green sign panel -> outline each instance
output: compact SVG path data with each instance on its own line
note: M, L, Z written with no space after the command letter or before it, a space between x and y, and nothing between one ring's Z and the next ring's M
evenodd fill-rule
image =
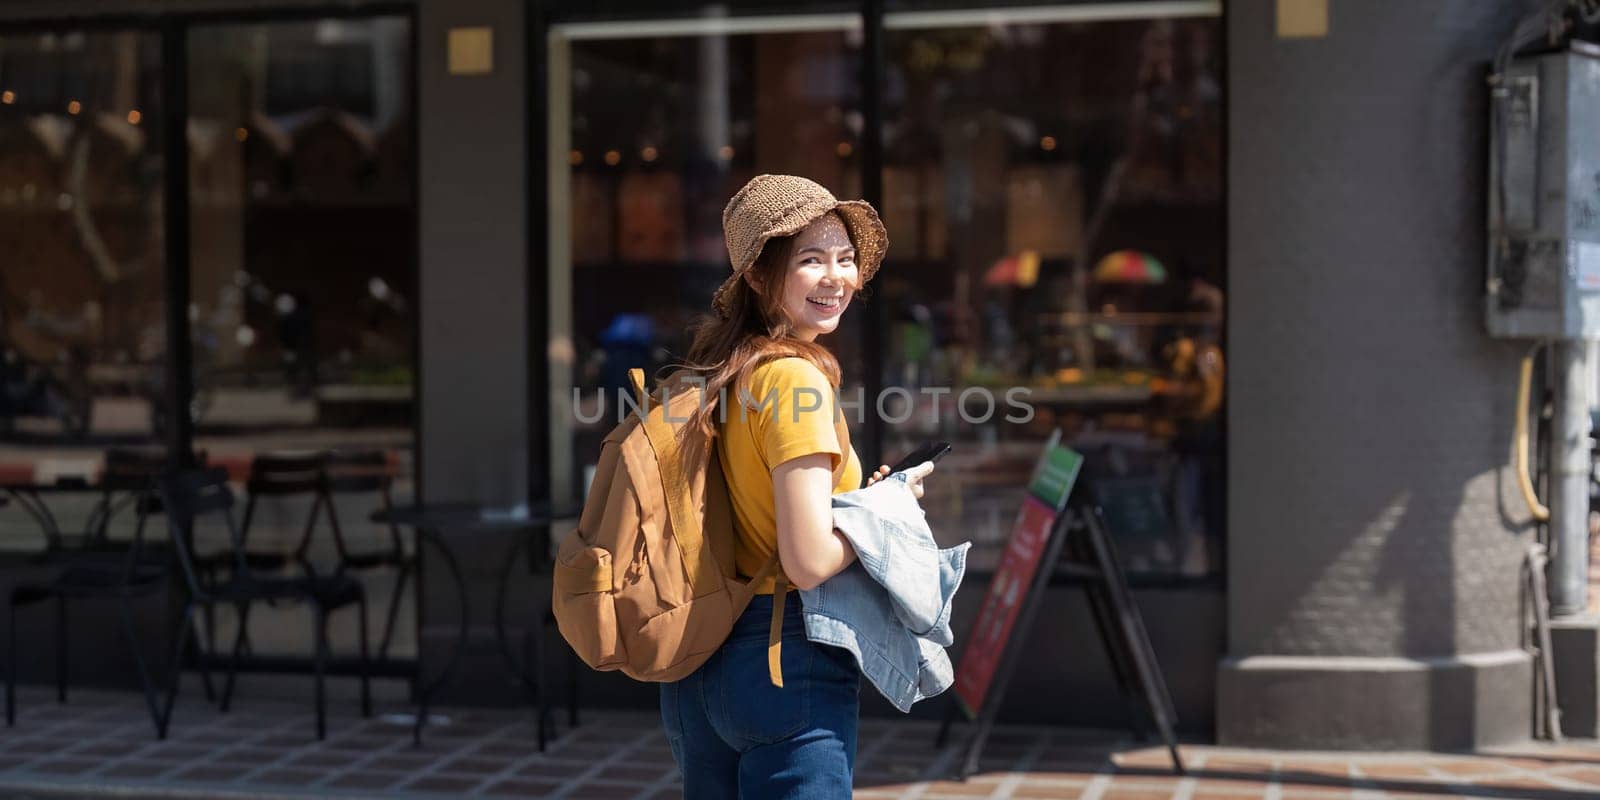
M1053 436L1037 467L1029 488L1031 494L1059 511L1064 508L1083 462L1083 455L1057 444L1058 436Z

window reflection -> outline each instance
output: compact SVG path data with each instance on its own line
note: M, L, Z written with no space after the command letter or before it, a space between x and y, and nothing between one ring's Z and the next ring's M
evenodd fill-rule
M161 429L164 338L160 114L159 41L153 32L98 31L0 35L0 484L15 485L95 476L109 447L152 443ZM0 514L0 549L39 550L43 544L39 525L15 508ZM55 510L68 529L86 516L92 500L75 497Z
M941 490L928 493L929 513L960 522L941 527L946 538L976 540L975 563L991 560L1007 533L1029 470L1050 430L1063 427L1069 445L1089 455L1082 487L1102 504L1130 571L1202 575L1220 570L1223 249L1219 24L1210 18L890 30L887 39L885 213L893 244L880 291L890 319L886 384L951 388L951 395L922 395L908 424L886 427L886 449L892 458L933 437L954 440L957 448L940 464ZM968 399L965 419L954 401L974 387L1027 387L1035 416L1026 424L969 421L985 411L979 396Z
M687 356L689 320L710 310L710 296L730 271L721 225L721 211L737 189L757 173L805 174L843 197L860 196L859 144L862 121L856 87L860 66L859 49L842 30L646 38L586 38L570 42L570 67L551 78L569 83L571 100L566 134L570 207L572 387L578 390L579 408L552 418L557 443L572 441L575 475L597 459L600 439L616 422L615 404L602 414L598 400L626 390L629 367L655 369ZM841 360L847 390L863 381L859 310L824 341Z
M196 26L188 36L191 238L191 320L194 342L195 446L243 484L257 456L316 451L383 465L401 502L413 496L416 256L410 22L401 16ZM262 497L253 510L248 532L251 549L291 551L316 510L308 494ZM365 522L379 498L369 492L334 495L343 537L353 552L381 551L390 542L388 529ZM302 628L265 616L251 619L251 637L258 651L307 652ZM394 569L357 570L376 614L386 613L396 586ZM310 562L330 573L339 563L330 524L324 514L310 538ZM414 624L399 624L394 654L414 653ZM339 649L353 649L356 635L351 617L332 635ZM400 594L405 619L414 619L414 591ZM224 619L217 635L225 637L232 619Z

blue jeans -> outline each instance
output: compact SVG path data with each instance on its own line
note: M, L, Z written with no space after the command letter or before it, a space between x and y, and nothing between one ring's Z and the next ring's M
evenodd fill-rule
M784 688L774 687L768 678L767 645L773 597L757 595L735 625L727 641L701 668L679 682L661 684L661 711L665 731L684 782L683 797L698 800L745 798L749 800L831 800L850 797L856 748L861 674L851 654L844 650L806 640L798 594L791 592L786 601L781 654Z

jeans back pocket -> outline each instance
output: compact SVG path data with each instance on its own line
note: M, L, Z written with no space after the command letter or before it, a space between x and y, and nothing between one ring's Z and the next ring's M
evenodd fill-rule
M730 642L723 648L718 679L723 733L738 749L776 743L797 735L808 727L811 721L811 677L815 665L816 647L807 641L784 637L780 659L784 683L783 687L773 686L769 675L766 643L746 641Z

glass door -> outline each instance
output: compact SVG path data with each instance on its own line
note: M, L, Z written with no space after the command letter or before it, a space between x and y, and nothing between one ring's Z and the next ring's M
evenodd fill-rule
M708 16L678 20L557 24L549 32L550 381L553 498L579 498L604 434L617 423L617 391L626 389L628 368L654 369L687 355L689 322L709 311L712 292L732 272L721 232L721 213L730 196L747 180L760 173L794 173L811 177L842 198L861 196L860 17L849 14L769 17ZM841 360L847 393L860 386L865 365L859 345L862 311L857 310L825 342Z
M195 448L243 482L256 455L325 451L357 459L376 456L394 474L393 494L402 500L414 496L416 219L411 20L403 15L195 25L188 33L191 243L190 310L193 344ZM253 512L248 533L252 549L292 552L300 540L313 505L311 496L262 498ZM389 529L366 521L381 499L371 490L334 497L346 546L353 552L377 553L391 546ZM251 637L258 651L308 652L307 625L285 625L269 614L252 618ZM376 640L396 589L394 568L354 571L366 581ZM415 586L405 587L391 654L415 654ZM326 573L337 567L337 552L325 513L311 537L310 561ZM353 649L356 633L352 616L333 616L335 646Z

